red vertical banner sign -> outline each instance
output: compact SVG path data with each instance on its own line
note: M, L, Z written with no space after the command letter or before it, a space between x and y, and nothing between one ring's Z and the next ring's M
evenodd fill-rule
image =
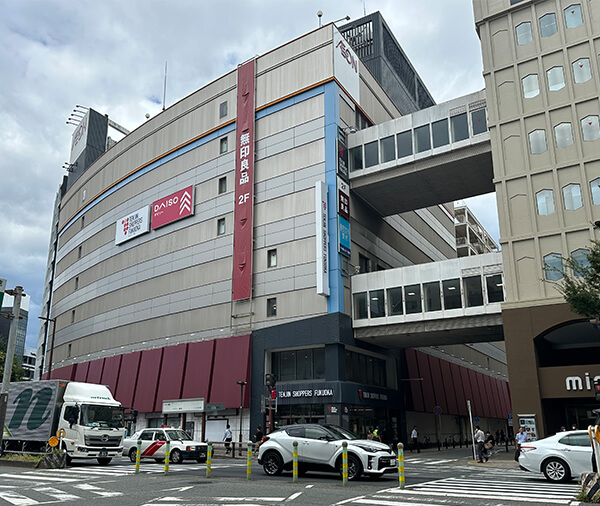
M236 133L235 200L233 250L232 300L243 300L251 297L252 278L253 232L253 185L254 151L255 101L255 59L237 67L237 110Z

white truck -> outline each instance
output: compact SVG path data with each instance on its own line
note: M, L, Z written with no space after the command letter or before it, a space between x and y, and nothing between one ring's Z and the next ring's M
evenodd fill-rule
M107 465L113 457L121 456L124 436L123 408L119 402L114 399L108 387L103 385L60 380L43 380L10 383L3 439L3 449L22 452L31 451L44 451L50 437L55 436L60 429L64 429L61 445L67 454L67 462L74 458L96 459L100 465Z

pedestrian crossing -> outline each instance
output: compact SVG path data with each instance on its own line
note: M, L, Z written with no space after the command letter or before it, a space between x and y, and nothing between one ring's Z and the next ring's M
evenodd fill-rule
M419 464L436 466L453 463L460 461L457 458L453 459L441 459L437 460L433 459L415 458L405 457L405 464Z

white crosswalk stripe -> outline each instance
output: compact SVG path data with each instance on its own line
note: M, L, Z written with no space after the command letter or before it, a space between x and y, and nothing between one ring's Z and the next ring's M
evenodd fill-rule
M406 459L405 457L405 464L416 464L433 465L437 465L451 463L456 462L460 459L446 459L436 460L416 458L414 459L410 458Z
M397 498L398 494L423 495L438 497L455 497L489 499L522 502L537 502L555 504L569 504L579 491L579 486L575 484L566 484L562 485L542 482L538 483L513 481L461 479L455 478L448 478L407 486L403 491L397 488L384 490L377 495L377 499Z

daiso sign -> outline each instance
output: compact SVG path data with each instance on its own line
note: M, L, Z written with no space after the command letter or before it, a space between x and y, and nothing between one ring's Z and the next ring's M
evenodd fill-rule
M152 207L151 227L153 230L178 220L185 218L194 214L194 186L192 185L153 202Z

